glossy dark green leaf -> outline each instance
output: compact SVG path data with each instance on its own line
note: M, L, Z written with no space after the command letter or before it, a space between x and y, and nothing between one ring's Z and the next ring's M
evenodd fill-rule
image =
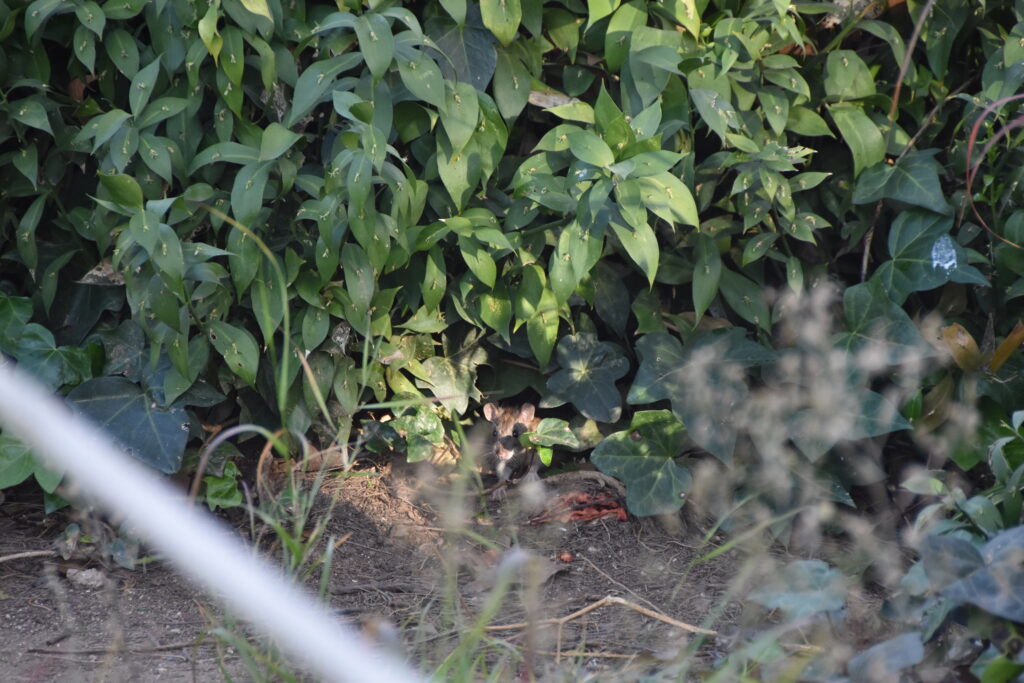
M144 164L168 183L173 182L173 170L170 149L171 141L166 138L156 136L145 131L139 137L139 144L138 153Z
M122 28L116 28L106 34L104 41L104 47L108 56L115 66L124 76L130 80L134 78L139 69L140 59L138 47L132 35Z
M241 378L249 385L254 385L259 364L260 356L258 344L252 334L243 328L218 320L209 322L209 337L212 344L224 359L230 370Z
M527 321L527 335L531 349L541 368L545 368L550 360L552 351L558 338L560 319L558 305L550 289L546 288L542 293L536 314Z
M408 53L404 52L397 57L400 75L403 83L414 96L438 108L443 107L446 93L444 82L440 69L432 58L422 52L410 49Z
M376 289L376 275L365 252L358 244L347 242L342 249L341 259L346 287L357 310L364 313L368 312Z
M724 140L728 129L738 127L738 116L731 102L714 90L697 88L690 91L690 95L695 106L702 119L712 131Z
M8 103L7 107L10 117L19 122L37 129L42 130L53 136L53 132L44 106L38 97L30 97Z
M672 513L683 505L683 497L691 487L692 477L688 470L676 462L685 447L685 428L669 410L639 411L633 417L628 429L610 434L594 450L590 459L598 469L624 482L627 490L627 506L632 515L645 516Z
M494 82L494 98L502 116L508 119L516 117L527 105L531 87L531 75L525 66L511 50L503 49L498 51Z
M581 130L569 134L568 139L569 149L577 159L598 167L606 167L611 165L615 160L613 152L603 140L592 132L585 130Z
M829 53L826 64L826 74L824 82L826 94L833 98L840 100L858 99L874 95L876 91L873 77L866 64L856 52L851 50L836 50Z
M244 45L244 37L242 31L231 25L226 25L221 32L223 42L218 63L231 84L236 88L241 86L244 73L245 60Z
M24 18L25 33L26 37L30 39L45 21L53 14L59 10L66 11L73 9L59 0L35 0L25 9Z
M885 155L885 142L877 126L866 114L860 106L852 104L841 103L827 106L829 111L844 141L850 149L854 159L854 176L859 175L862 170L882 161Z
M930 67L940 80L946 77L949 60L954 55L953 48L957 36L968 22L971 6L964 0L954 0L942 3L935 3L925 22L922 37L926 46L926 53Z
M637 0L618 6L608 24L605 39L605 59L610 70L614 72L619 71L625 61L630 49L630 41L634 31L645 24L647 20L647 9L646 4Z
M35 462L28 448L14 438L0 434L0 490L18 485L32 475L35 466Z
M136 127L141 130L155 125L181 112L188 104L188 100L180 97L163 97L151 102L146 106L141 115L136 117Z
M479 120L480 111L476 88L467 83L454 83L445 94L442 105L439 109L442 124L451 143L453 154L461 152L474 134Z
M133 115L138 116L147 104L155 89L160 67L160 58L158 57L145 67L139 70L133 78L129 90L129 100L130 110Z
M67 384L73 384L87 378L91 375L88 357L84 348L68 346L58 346L52 333L41 325L34 323L27 323L21 330L14 346L8 350L18 363L21 369L31 374L49 388L55 390Z
M97 423L130 455L165 473L172 474L180 468L189 431L189 419L183 408L162 408L135 383L121 377L103 377L84 382L69 393L67 399L74 409Z
M268 162L259 162L241 167L235 177L231 192L231 211L237 221L246 226L251 226L263 207L263 197L272 165Z
M326 98L329 91L333 88L337 75L346 70L353 68L362 61L359 55L351 54L346 54L314 62L301 75L296 82L290 110L283 122L284 126L291 128L310 112L315 106Z
M750 239L744 247L741 264L744 267L761 259L768 251L772 245L779 237L779 233L762 233Z
M133 177L123 174L106 174L99 172L98 177L101 184L107 191L114 202L127 208L141 209L143 204L143 195L140 186Z
M460 251L464 261L474 276L490 289L494 287L497 274L497 270L494 260L483 243L473 237L461 236L458 241Z
M91 0L84 0L75 7L76 16L81 24L94 33L97 37L102 37L106 21L106 16L101 8L96 3Z
M480 7L482 21L485 27L490 30L501 43L507 46L515 39L522 17L522 9L520 0L481 0Z
M637 178L642 201L647 208L661 218L671 223L679 223L699 227L699 216L694 198L688 187L677 177L668 172Z
M394 57L395 45L390 26L384 16L376 13L370 13L358 17L355 22L355 30L359 39L360 49L366 61L367 67L375 78L380 78L386 73Z
M79 62L91 73L95 72L96 49L96 36L84 26L79 25L75 30L72 40L74 53Z
M649 285L653 286L654 279L657 272L659 260L659 251L657 237L654 231L646 221L638 225L628 225L617 220L611 220L610 226L630 257L647 277Z
M148 3L148 0L106 0L103 6L104 12L108 18L115 20L131 19L141 13Z
M270 123L263 132L260 145L259 160L263 161L275 159L283 154L303 136L291 131L278 123Z
M243 165L252 164L259 161L260 153L256 148L234 142L220 142L205 148L194 157L189 167L190 175L209 163L225 162Z
M92 118L79 132L76 136L76 140L93 140L92 152L95 153L99 148L116 134L130 117L128 113L118 108Z
M693 273L693 286L692 293L695 317L699 321L717 294L722 268L721 258L715 240L705 235L699 235L694 255L696 260Z
M722 269L720 279L719 288L730 308L745 320L766 330L771 330L771 319L770 312L761 287L745 276L728 269Z

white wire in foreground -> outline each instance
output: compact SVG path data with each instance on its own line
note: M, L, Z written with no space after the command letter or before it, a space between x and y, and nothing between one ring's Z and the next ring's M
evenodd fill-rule
M210 516L181 501L182 495L142 464L119 451L101 431L78 416L26 374L0 359L0 427L23 441L52 468L62 470L103 508L130 521L143 537L182 571L227 603L234 614L242 616L292 654L300 664L329 681L359 681L397 683L420 680L407 666L377 649L355 631L342 627L307 593L282 579L268 564L257 557Z

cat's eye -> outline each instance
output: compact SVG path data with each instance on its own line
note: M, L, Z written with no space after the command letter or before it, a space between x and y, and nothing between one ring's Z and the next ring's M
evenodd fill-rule
M492 433L493 438L498 436L498 430L495 428Z
M521 432L519 428L517 427L513 428L512 435L515 439L519 437Z

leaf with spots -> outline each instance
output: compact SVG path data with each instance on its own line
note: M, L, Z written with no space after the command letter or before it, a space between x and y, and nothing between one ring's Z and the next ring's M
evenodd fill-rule
M230 370L240 377L249 385L255 385L256 375L258 370L260 354L258 345L251 333L240 327L218 320L209 322L209 333L210 341L226 362Z

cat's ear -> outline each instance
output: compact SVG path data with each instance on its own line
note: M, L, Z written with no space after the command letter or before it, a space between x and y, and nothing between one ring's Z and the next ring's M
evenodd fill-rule
M527 424L534 419L535 411L535 406L531 403L526 403L521 406L519 413L519 421L523 423Z
M498 421L498 406L494 403L489 403L484 405L483 409L483 413L486 419L491 422L496 424Z

